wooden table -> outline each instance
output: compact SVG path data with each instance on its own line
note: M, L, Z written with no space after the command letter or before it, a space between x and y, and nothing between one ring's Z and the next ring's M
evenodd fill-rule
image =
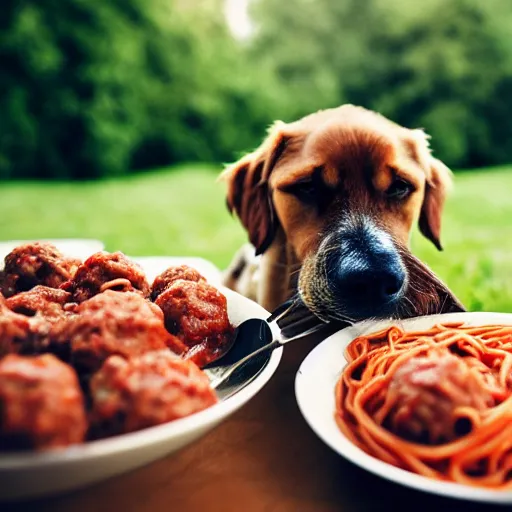
M367 473L341 458L322 443L309 428L303 419L295 402L294 381L296 369L317 340L302 341L286 347L280 367L266 387L249 403L231 418L199 441L178 453L132 472L86 489L68 495L40 501L9 506L0 504L0 511L15 510L93 512L138 511L211 512L310 512L345 511L349 512L406 510L414 512L420 508L436 512L445 510L470 512L505 509L440 498L401 487Z

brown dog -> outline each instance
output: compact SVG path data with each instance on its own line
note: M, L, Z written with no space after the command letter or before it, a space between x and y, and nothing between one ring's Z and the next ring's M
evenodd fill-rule
M406 307L408 290L415 290L407 268L407 249L413 225L418 221L421 232L440 250L441 216L446 193L451 183L451 171L431 154L427 136L423 131L404 128L376 113L354 105L344 105L338 108L318 112L291 123L276 122L260 147L226 169L222 176L228 183L227 203L230 210L235 212L247 231L257 259L252 259L245 246L225 273L225 284L254 299L271 311L298 291L303 302L321 319L354 321L365 318L400 315L401 309Z

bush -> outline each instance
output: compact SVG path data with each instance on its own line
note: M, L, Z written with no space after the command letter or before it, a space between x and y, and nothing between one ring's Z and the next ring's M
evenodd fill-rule
M350 102L374 109L408 127L422 127L431 134L434 153L453 167L466 167L510 162L508 142L512 137L512 41L509 35L512 11L509 0L426 0L420 3L403 0L253 0L256 36L246 42L235 41L226 27L221 0L3 0L0 21L0 178L93 179L185 161L227 162L258 145L268 125L276 119L291 121L316 110Z
M317 108L351 102L371 108L411 128L422 127L432 135L432 145L437 155L452 166L477 166L510 162L508 142L512 137L512 97L508 92L512 79L512 42L509 28L512 21L512 4L507 0L427 0L420 2L401 0L288 0L260 0L254 6L254 14L259 23L259 29L252 48L253 53L263 64L270 59L272 68L281 81L282 87L303 92L296 96L299 101L289 107L286 116L297 117Z
M139 128L144 119L143 89L140 77L143 73L144 64L136 21L143 13L133 1L131 8L125 9L115 3L89 0L43 0L23 2L9 1L2 8L8 12L8 24L0 34L0 58L3 63L3 71L0 77L0 91L2 118L0 129L0 178L92 178L124 172L129 161L131 149L139 137Z
M166 0L27 0L23 2L8 0L2 4L3 24L0 35L0 57L2 64L0 79L0 178L90 179L121 174L128 171L188 160L219 161L232 158L235 150L249 146L269 122L258 113L264 110L265 97L245 75L243 54L226 29L219 0L193 0L189 2Z

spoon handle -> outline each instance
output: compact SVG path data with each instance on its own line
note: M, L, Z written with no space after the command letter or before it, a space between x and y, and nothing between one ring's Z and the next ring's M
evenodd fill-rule
M215 377L210 383L211 387L214 389L218 388L219 386L227 380L236 372L240 371L246 365L250 362L257 357L267 353L271 353L274 349L280 347L282 343L276 339L271 342L263 346L241 359L236 363L230 366L221 374Z
M272 341L249 354L224 370L221 374L217 375L211 380L210 384L213 389L217 388L227 380L235 373L243 369L243 367L256 358L264 354L270 353L275 349L280 347L288 343L305 337L321 329L324 325L317 325L295 336L288 338L276 338Z
M325 328L327 324L321 323L314 326L306 330L294 335L290 337L285 337L283 336L279 342L280 345L284 345L290 342L298 340L306 337Z

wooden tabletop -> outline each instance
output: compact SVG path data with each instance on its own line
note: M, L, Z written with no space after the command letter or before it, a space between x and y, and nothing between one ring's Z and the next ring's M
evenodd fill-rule
M296 370L316 341L312 339L298 342L285 348L281 365L272 379L256 397L228 420L197 442L175 454L137 470L86 489L66 495L34 502L7 506L0 504L0 510L72 511L77 512L123 511L224 512L310 512L345 511L349 512L406 510L413 512L417 506L432 511L466 512L504 510L500 508L440 498L408 489L369 474L343 459L323 444L307 426L297 407L294 394L294 381Z

